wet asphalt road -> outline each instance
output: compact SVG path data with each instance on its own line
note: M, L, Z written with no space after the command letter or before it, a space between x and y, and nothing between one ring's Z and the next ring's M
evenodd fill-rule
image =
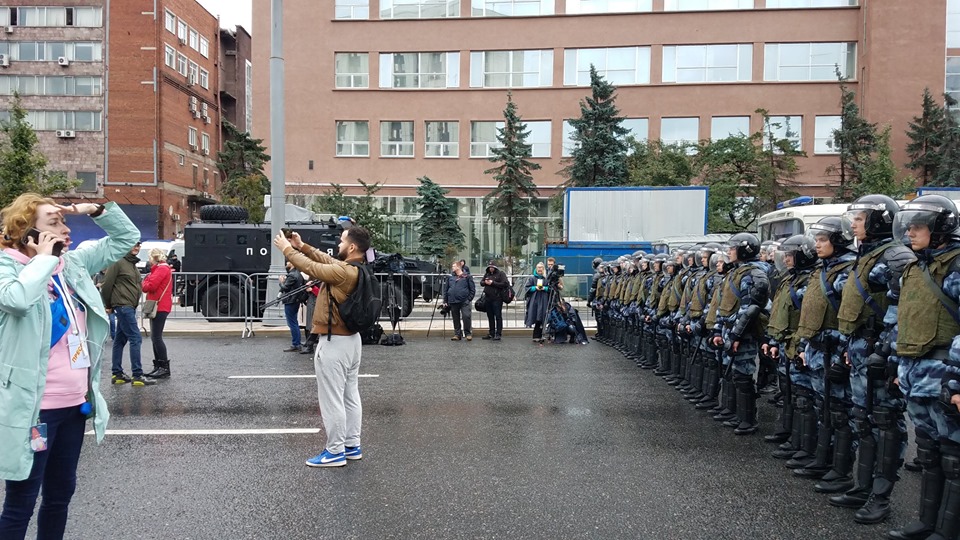
M71 508L67 538L231 539L530 538L758 539L879 538L889 525L866 527L853 524L851 511L828 507L825 496L813 493L811 481L793 478L758 436L740 438L698 412L660 379L600 344L539 347L517 336L499 343L413 338L403 347L364 346L361 374L380 375L359 381L364 407L363 460L338 469L309 469L302 462L322 450L321 434L245 435L109 435L100 447L88 436L79 468L80 486ZM174 377L151 388L105 387L112 414L111 429L320 428L315 379L227 379L232 375L313 374L311 357L279 352L288 342L280 338L259 337L245 340L233 338L168 338ZM892 524L902 524L913 516L919 476L906 472L896 491ZM767 434L777 413L764 403L760 413Z

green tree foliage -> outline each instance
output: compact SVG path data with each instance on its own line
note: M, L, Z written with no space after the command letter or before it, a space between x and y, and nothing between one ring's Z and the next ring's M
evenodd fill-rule
M46 196L71 190L81 183L68 180L64 174L47 170L48 160L37 148L38 138L32 127L26 120L27 112L23 107L19 95L15 94L11 102L9 120L0 122L0 208L5 207L20 195L26 192L33 192Z
M852 197L857 198L864 195L873 194L883 194L898 199L916 189L916 182L912 177L900 178L900 173L891 156L890 138L891 128L887 127L877 136L874 153L865 163L860 175L860 180L851 190Z
M955 113L947 112L945 116L942 144L939 149L940 159L939 167L930 185L940 187L960 187L960 124L957 120ZM945 95L947 111L957 103L949 95Z
M457 210L456 201L445 196L449 191L441 187L429 178L425 176L418 179L421 185L416 189L419 196L418 204L421 214L414 224L419 236L420 253L436 256L446 264L449 258L466 247L464 234L457 219Z
M247 208L251 222L261 223L265 215L263 204L264 195L270 193L270 182L263 172L263 166L271 159L262 143L262 139L253 139L249 132L241 132L232 124L224 122L226 134L223 151L218 152L217 166L224 180L220 188L220 195L224 203L238 205Z
M372 246L382 252L398 252L402 249L399 241L390 235L390 227L396 223L383 208L376 204L375 195L383 188L381 183L369 184L358 178L357 182L363 187L364 195L357 197L346 195L346 189L341 185L335 183L318 198L312 207L313 212L334 214L340 216L349 216L355 220L357 224L367 228L371 234Z
M840 165L831 165L827 170L827 174L835 174L840 178L836 195L841 202L850 200L852 191L861 180L864 170L876 149L877 137L877 129L876 124L868 122L860 113L859 107L856 102L856 94L846 86L845 80L837 69L837 73L841 95L841 128L833 131L833 140L834 148L839 151Z
M629 178L627 166L627 145L626 138L629 131L621 125L623 118L615 104L616 96L616 88L597 73L592 64L590 68L591 88L591 95L580 101L581 117L569 121L573 130L571 138L575 146L562 174L568 178L566 187L596 187L625 185Z
M630 138L629 142L631 150L626 159L629 180L629 184L635 186L688 186L697 175L696 169L688 151L689 146L680 144L664 144L661 140L649 141L637 141Z
M934 100L928 88L924 89L921 115L913 118L906 133L910 141L906 148L910 160L905 166L916 172L924 185L930 184L937 176L942 158L941 148L944 143L947 127L946 109Z
M518 257L523 246L527 244L533 232L530 222L530 216L534 209L533 199L539 196L539 192L533 180L531 172L540 169L540 165L530 161L532 147L526 141L530 133L517 111L516 105L512 100L512 96L509 92L504 114L504 127L498 130L497 139L501 146L492 150L493 155L489 160L498 165L485 171L485 174L492 174L498 186L485 196L484 201L487 211L494 221L503 227L506 235L506 247L505 252L508 257Z

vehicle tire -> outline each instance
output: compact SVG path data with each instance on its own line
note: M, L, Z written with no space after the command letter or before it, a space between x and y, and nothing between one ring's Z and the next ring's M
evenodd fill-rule
M202 314L211 322L231 322L242 321L245 309L242 303L241 289L234 283L217 283L206 289L200 306Z
M200 220L206 222L246 222L249 217L247 209L241 206L227 205L207 205L200 208L199 212Z
M382 306L381 317L389 322L390 316L390 292L392 288L395 303L400 309L400 317L408 317L412 311L412 304L409 295L404 294L399 285L392 283L381 283L381 300Z

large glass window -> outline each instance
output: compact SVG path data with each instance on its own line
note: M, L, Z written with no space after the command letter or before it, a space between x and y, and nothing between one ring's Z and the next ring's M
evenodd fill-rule
M76 178L82 183L75 190L79 192L97 192L97 174L95 171L91 172L84 172L78 171L76 174Z
M839 149L835 147L834 138L834 131L841 129L841 116L817 116L815 122L815 135L814 154L835 154L839 153Z
M369 156L369 123L366 121L336 121L336 156L341 157L365 157Z
M209 89L209 72L206 70L201 68L199 71L199 80L200 86L205 89Z
M754 0L665 0L664 11L692 11L723 10L754 9Z
M566 14L575 14L608 13L623 12L648 12L652 11L652 0L566 0Z
M501 146L497 139L498 130L504 127L504 122L488 121L471 121L470 158L486 158L494 156L492 150Z
M205 38L201 36L199 44L199 51L202 56L209 59L209 41Z
M960 0L947 0L946 46L949 48L960 48Z
M593 65L600 75L604 76L610 84L619 85L648 84L650 77L650 47L629 47L625 48L564 49L564 85L590 86L590 66Z
M198 144L198 130L192 127L188 127L188 143L191 148L197 148Z
M46 42L21 41L17 42L0 42L0 53L9 54L12 60L25 61L55 61L62 56L72 61L100 61L102 49L100 42L68 42L56 41Z
M181 75L186 76L188 75L188 66L189 62L186 56L178 53L177 58L177 70Z
M551 141L551 133L552 121L527 121L525 123L529 132L526 143L531 146L531 157L540 158L550 158L552 148Z
M809 8L832 7L845 7L858 5L858 0L766 0L766 8Z
M794 150L798 151L802 150L802 116L768 116L769 126L764 126L764 148L770 149L769 140L771 133L775 140L786 139L792 144Z
M734 116L730 117L713 117L711 120L711 140L715 141L730 137L743 136L749 136L750 132L749 124L750 120L750 116Z
M380 19L397 19L410 18L415 19L456 17L460 17L460 0L380 0Z
M621 127L627 130L623 140L631 138L639 142L644 142L648 139L649 125L649 120L646 118L624 118L621 123ZM563 144L562 149L562 157L571 157L576 144L573 140L574 129L570 121L564 119L562 127ZM628 153L632 153L632 149L628 147Z
M960 102L960 57L947 57L946 62L946 82L945 89L946 93L952 97L958 105ZM952 107L957 108L956 104Z
M380 55L380 88L454 88L459 86L459 53L453 52L448 53L440 52L425 52L421 53L388 53Z
M101 113L97 111L27 111L26 121L39 131L65 130L88 131L101 131Z
M165 10L165 29L170 32L176 34L177 19L173 12L169 10Z
M426 124L426 134L425 157L458 157L459 153L459 123L454 121L449 122L443 121L428 121Z
M410 121L380 121L381 149L381 157L414 157L414 122Z
M71 8L67 8L67 25L77 27L98 27L102 26L102 10L98 7L75 7Z
M688 117L686 118L663 118L661 121L661 139L664 144L697 144L699 140L699 118L695 117Z
M663 58L662 81L681 83L751 81L752 77L752 44L734 44L730 45L663 46Z
M201 149L204 155L209 155L210 149L210 135L206 133L203 133L201 139Z
M369 53L335 53L335 79L336 88L369 88Z
M764 81L835 81L837 68L844 78L853 79L856 74L856 43L786 43L782 44L765 44L765 66Z
M471 76L470 87L478 87L509 88L530 87L544 87L552 85L553 73L553 50L520 50L518 51L489 51L471 52L471 64L470 68Z
M526 16L554 15L555 0L472 0L472 14L476 17Z
M199 50L199 33L195 30L191 28L189 31L189 46L195 50Z
M188 26L186 22L178 18L177 31L177 36L181 42L186 43L188 36Z
M369 0L335 0L335 19L369 19Z

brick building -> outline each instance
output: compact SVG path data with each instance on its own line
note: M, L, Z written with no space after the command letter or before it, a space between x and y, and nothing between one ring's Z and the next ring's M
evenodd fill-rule
M219 91L222 121L231 123L241 131L251 132L253 128L252 111L252 39L248 31L239 25L233 30L220 28L220 84Z
M960 91L960 1L822 0L334 0L321 4L296 0L285 3L286 157L289 193L318 194L335 182L357 189L355 179L384 183L382 203L399 219L413 219L417 178L425 175L449 189L459 201L459 213L469 246L464 255L474 262L501 251L500 235L485 216L482 198L495 183L484 172L509 89L531 131L534 158L543 168L533 174L543 196L549 196L563 179L558 173L571 148L567 120L579 115L579 101L587 95L590 63L618 87L618 105L634 138L692 142L761 130L762 119L754 110L764 107L808 156L800 160L802 192L826 196L837 179L823 172L838 159L829 134L839 123L839 92L833 69L839 65L869 120L891 126L895 162L904 164L907 121L919 112L924 86L935 94ZM254 2L254 65L267 65L270 47L270 2ZM269 141L269 79L263 76L254 82L254 134ZM411 226L395 231L409 247L415 244ZM545 201L537 221L551 220Z

